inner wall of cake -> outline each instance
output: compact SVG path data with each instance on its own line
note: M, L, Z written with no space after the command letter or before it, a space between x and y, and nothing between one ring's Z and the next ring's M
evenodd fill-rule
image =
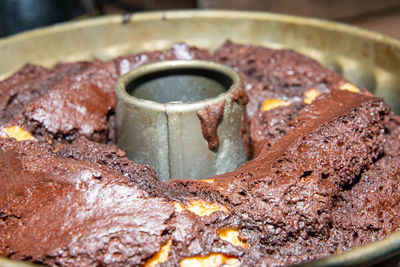
M101 264L154 266L160 263L187 266L198 264L210 266L231 265L289 264L305 262L377 240L399 228L398 218L400 158L400 120L382 101L311 59L290 50L278 50L227 42L213 53L178 43L168 50L148 52L107 61L61 63L50 69L28 64L0 83L0 177L3 188L0 194L0 256L52 265L90 265ZM249 102L247 106L248 123L243 125L242 130L250 161L234 172L201 180L175 180L160 183L155 172L149 166L137 164L127 159L125 153L114 145L114 85L119 76L142 64L169 59L205 59L227 64L239 72L243 78Z

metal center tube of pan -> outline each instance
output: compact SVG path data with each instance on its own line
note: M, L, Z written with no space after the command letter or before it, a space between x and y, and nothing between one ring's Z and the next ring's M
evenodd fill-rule
M243 85L240 76L233 70L227 66L207 61L189 60L181 61L165 61L144 65L135 69L121 77L116 86L117 103L116 112L116 127L117 143L120 148L126 151L128 157L138 163L147 164L156 170L160 179L165 180L174 178L201 179L233 170L246 161L244 145L240 134L241 118L245 108L241 100L234 97Z

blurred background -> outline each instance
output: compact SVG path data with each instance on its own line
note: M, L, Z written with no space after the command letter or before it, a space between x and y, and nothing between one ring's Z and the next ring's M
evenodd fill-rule
M121 14L157 10L198 9L220 9L264 11L334 20L351 24L382 33L400 39L400 0L273 0L155 0L0 0L0 37L6 36L30 29L65 21L82 19L107 14Z

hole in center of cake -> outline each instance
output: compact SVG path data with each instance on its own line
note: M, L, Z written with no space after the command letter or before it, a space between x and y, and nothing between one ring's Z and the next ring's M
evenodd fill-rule
M127 86L127 92L131 95L135 97L160 103L178 102L189 103L215 97L229 90L233 83L232 79L225 74L214 70L210 70L191 68L177 68L179 69L163 70L143 75L131 81Z

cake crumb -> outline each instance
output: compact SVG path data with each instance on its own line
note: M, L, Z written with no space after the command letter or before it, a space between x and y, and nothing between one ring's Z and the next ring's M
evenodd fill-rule
M225 105L225 101L221 102L213 105L207 106L197 112L197 117L199 118L204 139L207 141L209 149L212 151L217 152L219 145L219 140L218 136L217 129L223 117L224 109Z

